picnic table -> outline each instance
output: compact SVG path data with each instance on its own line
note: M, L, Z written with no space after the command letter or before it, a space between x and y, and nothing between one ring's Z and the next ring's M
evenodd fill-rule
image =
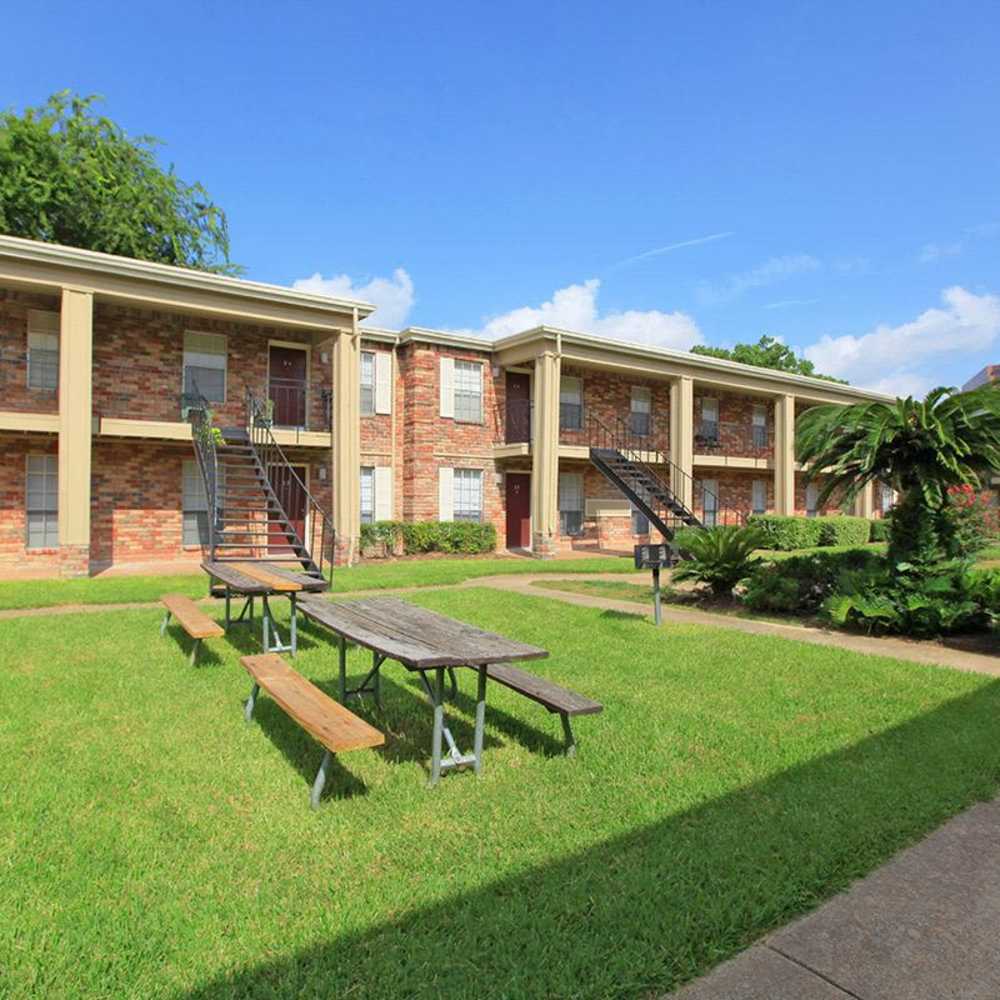
M297 649L297 594L325 591L328 585L326 581L303 573L250 561L240 562L216 562L202 562L202 568L213 582L211 589L214 596L225 596L225 627L227 631L234 624L252 624L254 616L254 603L256 598L261 598L262 649L266 652L289 652L294 656ZM269 599L276 595L288 598L290 605L289 642L284 644L272 614ZM243 607L236 619L231 616L231 600L233 596L245 598Z
M343 705L349 696L371 693L381 708L379 677L385 660L395 660L417 675L434 709L430 785L437 784L444 769L471 764L477 774L481 769L488 669L493 664L540 659L549 656L546 650L509 639L391 597L335 602L307 595L298 602L304 616L334 632L339 637L339 700ZM459 667L477 670L478 682L473 750L471 754L461 754L445 721L445 674L448 670L455 696L454 668ZM372 667L356 688L347 689L346 658L348 641L372 651ZM448 744L447 758L442 755L442 741ZM427 678L433 672L434 684Z

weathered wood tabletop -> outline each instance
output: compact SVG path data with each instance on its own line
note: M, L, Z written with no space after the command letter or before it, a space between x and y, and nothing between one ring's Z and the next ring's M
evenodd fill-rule
M237 593L258 595L299 590L309 592L322 592L328 588L327 581L276 566L261 566L248 561L239 563L205 562L200 565L207 574Z
M349 640L414 670L461 666L476 667L495 663L541 659L549 655L546 650L506 638L392 597L332 602L324 598L302 597L298 607L309 617Z

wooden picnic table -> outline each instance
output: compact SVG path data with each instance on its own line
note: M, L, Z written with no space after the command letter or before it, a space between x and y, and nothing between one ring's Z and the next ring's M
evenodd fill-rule
M265 652L289 652L294 656L297 649L297 597L299 593L314 593L326 590L328 585L325 580L283 568L249 561L237 562L216 562L202 562L202 568L212 580L221 585L221 594L225 599L225 628L239 624L252 624L254 615L254 601L259 597L261 601L262 646ZM283 643L271 610L269 598L276 595L288 597L290 605L290 626L289 643ZM231 616L231 600L233 596L245 598L244 605L236 619ZM218 588L213 585L211 589L214 596Z
M515 641L392 597L332 602L326 599L307 595L300 600L299 606L305 616L335 633L339 639L339 699L344 704L350 695L372 694L381 708L379 677L383 661L390 659L417 673L433 707L434 717L432 748L431 785L437 784L443 769L471 764L477 774L481 769L488 669L492 664L541 659L550 655L544 649ZM453 696L456 689L454 670L457 666L477 670L478 684L473 751L469 755L460 752L444 719L445 671L450 673ZM372 650L372 668L356 688L347 689L346 656L348 641ZM449 745L447 758L442 758L442 739ZM436 682L431 683L426 675L433 670Z

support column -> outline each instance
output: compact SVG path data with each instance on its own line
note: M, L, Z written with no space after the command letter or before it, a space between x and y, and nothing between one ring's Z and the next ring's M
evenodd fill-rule
M60 322L59 418L60 425L58 451L60 568L63 576L84 576L90 572L92 418L93 293L85 290L64 288L62 292Z
M868 483L858 495L855 502L855 512L857 516L864 517L871 520L874 516L875 503L874 500L874 483Z
M672 486L674 494L680 499L688 509L692 509L693 499L694 412L693 393L693 380L685 375L672 381L670 388L670 460L676 468L672 473Z
M334 560L337 565L350 565L357 560L359 548L360 520L360 340L356 310L352 330L340 330L334 339L331 353L333 396L332 459L333 518L336 541Z
M788 394L777 397L775 404L774 486L775 490L775 512L780 515L793 515L795 510L795 462L794 443L795 421L795 396Z
M561 361L556 352L545 352L535 359L534 380L534 416L532 432L532 488L531 501L533 554L540 558L550 558L555 555L558 532L558 472L559 408Z

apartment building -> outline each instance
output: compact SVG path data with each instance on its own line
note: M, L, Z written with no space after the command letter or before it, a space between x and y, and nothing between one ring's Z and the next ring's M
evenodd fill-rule
M600 442L625 442L707 524L755 512L822 514L793 457L794 417L810 405L884 398L851 387L674 351L623 343L576 332L537 328L492 342L421 328L391 331L370 326L370 304L0 235L0 565L82 575L115 564L200 559L206 540L206 491L192 444L191 410L194 398L207 400L219 428L246 427L248 400L267 401L274 438L294 473L293 489L285 492L288 518L304 538L315 509L329 512L340 564L356 560L361 522L388 519L490 521L502 547L529 549L542 558L581 541L615 547L648 538L649 525L590 458ZM880 504L869 491L858 500L857 513L875 517Z

